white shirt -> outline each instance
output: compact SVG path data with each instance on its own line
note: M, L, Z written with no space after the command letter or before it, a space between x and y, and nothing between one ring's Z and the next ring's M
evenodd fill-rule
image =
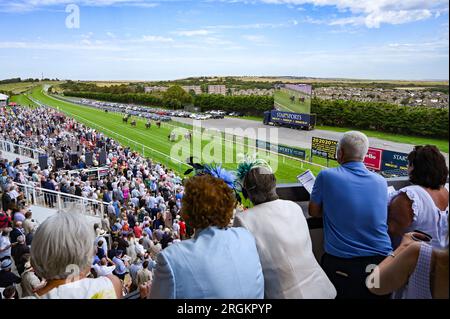
M135 245L135 249L137 256L139 253L142 257L145 253L145 250L143 246L144 245L142 245L138 243L136 243Z
M178 234L180 227L178 223L173 223L173 226L172 227L174 232Z
M92 267L96 272L98 276L98 277L103 276L107 276L113 273L115 266L110 266L94 264Z
M12 244L10 242L9 236L6 236L0 235L0 250L2 250L1 252L0 253L0 258L6 257L9 256L10 258L11 254L11 247L10 247L4 251L3 250L4 249Z
M264 276L265 298L272 299L334 299L337 291L317 261L313 253L311 239L306 219L300 206L291 201L277 200L257 205L247 211L235 213L234 226L243 227L250 231L255 238Z

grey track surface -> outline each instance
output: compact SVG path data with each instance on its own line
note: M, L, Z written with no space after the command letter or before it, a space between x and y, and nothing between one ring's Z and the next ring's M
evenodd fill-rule
M266 129L270 128L274 128L278 129L278 143L280 144L299 147L309 149L311 146L311 139L313 136L333 140L339 140L343 133L316 129L311 131L298 130L281 127L267 126L261 122L236 118L226 118L222 119L212 119L201 121L202 127L223 131L227 128L240 128L244 129L248 128L256 130L260 128ZM383 140L382 139L369 137L369 142L371 147L379 148L394 151L405 153L409 153L413 149L414 145ZM172 120L192 125L193 120L188 118L181 118L173 117ZM444 154L448 162L448 154L444 153ZM268 132L266 136L270 136ZM264 138L259 139L264 140Z

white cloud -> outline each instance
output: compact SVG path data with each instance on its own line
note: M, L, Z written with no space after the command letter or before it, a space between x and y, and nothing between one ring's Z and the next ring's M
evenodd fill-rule
M150 8L158 6L161 1L147 0L13 0L6 0L0 2L0 12L26 12L53 6L61 6L69 4L76 4L82 6L111 6L115 5L119 6L135 6L139 7Z
M175 41L171 38L169 37L150 35L145 35L135 41L138 42L171 42Z
M129 49L127 48L96 41L92 42L92 41L88 39L84 39L77 43L51 43L39 42L9 41L0 42L0 49L27 49L46 50L69 51L78 50L101 51L125 51Z
M410 11L402 10L400 11L388 11L380 13L372 13L366 16L359 16L337 19L330 22L329 25L365 25L369 28L379 28L382 23L393 24L393 25L407 23L426 19L432 16L431 10L412 10Z
M116 39L116 35L114 33L110 32L106 32L106 35L109 37L114 39L115 37Z
M257 44L264 43L268 40L262 35L243 35L242 37L246 40L250 42L257 43Z
M382 24L402 24L427 19L434 16L436 17L444 13L448 13L449 8L449 4L448 0L261 0L249 2L245 0L231 0L236 3L236 1L249 3L282 4L290 6L295 5L299 6L309 4L317 7L328 6L336 7L342 13L350 13L350 16L332 20L329 25L364 25L369 28L378 28Z
M81 38L84 39L91 39L94 34L93 32L88 32L84 34L81 34Z
M241 24L236 24L218 25L214 25L208 26L205 28L212 29L256 29L273 28L271 29L279 28L283 28L290 27L294 26L298 24L298 20L288 20L290 21L279 23L263 23Z
M209 35L213 33L213 31L204 29L201 29L197 30L187 30L175 31L171 33L178 35L179 36L191 37L196 36L205 36Z

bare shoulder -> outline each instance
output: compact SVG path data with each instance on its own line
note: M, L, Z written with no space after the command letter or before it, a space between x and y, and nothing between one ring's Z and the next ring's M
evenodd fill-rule
M395 206L400 207L407 208L412 206L412 202L411 200L406 193L407 192L402 192L393 198L390 204L390 206Z

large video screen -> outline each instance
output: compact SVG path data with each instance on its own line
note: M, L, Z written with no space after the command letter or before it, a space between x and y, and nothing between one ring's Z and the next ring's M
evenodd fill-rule
M281 84L276 87L274 95L275 107L277 110L296 113L309 114L311 113L311 102L312 86L307 84Z

